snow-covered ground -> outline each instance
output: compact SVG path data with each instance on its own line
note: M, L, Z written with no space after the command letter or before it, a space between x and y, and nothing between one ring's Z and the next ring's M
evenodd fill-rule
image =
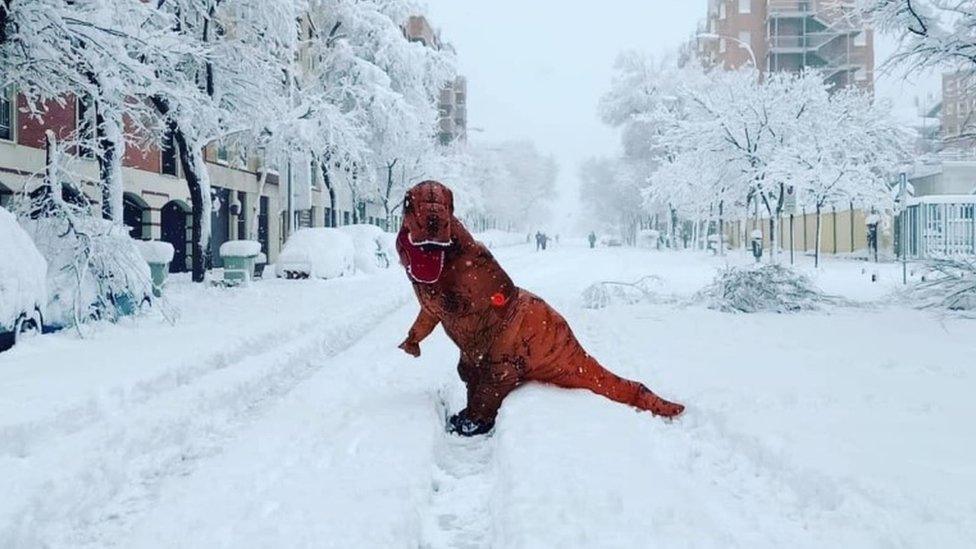
M607 366L689 406L684 417L669 423L582 392L535 386L521 388L507 399L492 437L464 441L443 433L443 399L453 411L462 405L463 392L455 371L457 351L439 329L422 347L423 356L416 360L396 349L418 308L400 270L338 280L260 281L245 289L202 288L177 279L163 313L98 327L82 341L70 332L35 338L0 357L0 547L430 547L971 547L976 537L976 371L976 322L874 301L899 285L900 266L837 261L812 276L823 289L862 304L815 313L732 315L669 302L585 310L580 294L595 281L660 276L659 292L687 297L708 283L723 260L698 254L602 249L566 243L541 254L524 245L495 250L517 283L545 297L567 317L585 346Z

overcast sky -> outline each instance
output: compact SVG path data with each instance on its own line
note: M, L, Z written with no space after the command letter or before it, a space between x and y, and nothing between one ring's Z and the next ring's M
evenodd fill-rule
M706 0L604 0L600 1L476 0L427 0L429 19L457 49L460 71L468 77L469 132L473 142L526 138L533 140L541 151L555 155L560 167L560 206L563 211L575 211L578 164L588 156L616 154L620 144L616 133L599 122L596 111L599 98L609 86L613 61L621 50L632 49L655 52L671 51L690 38L706 11ZM938 91L937 79L930 76L905 84L900 75L890 75L878 84L878 95L895 99L902 117L910 113L912 98L922 89ZM889 39L877 43L879 64L893 49ZM555 229L564 223L555 219Z

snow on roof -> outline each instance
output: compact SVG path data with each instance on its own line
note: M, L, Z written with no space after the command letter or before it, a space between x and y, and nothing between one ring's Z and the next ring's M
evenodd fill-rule
M929 195L918 197L913 197L908 201L908 205L929 204L950 204L954 203L967 204L976 204L976 194L965 194L961 195Z

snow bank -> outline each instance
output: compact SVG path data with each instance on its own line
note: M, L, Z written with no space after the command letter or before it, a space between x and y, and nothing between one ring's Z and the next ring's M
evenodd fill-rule
M221 257L233 256L238 257L257 257L261 252L261 245L259 241L243 240L233 240L222 243L219 249Z
M526 235L521 233L515 233L494 229L490 229L485 231L473 234L474 238L489 248L497 248L517 245L526 243Z
M135 241L136 246L142 256L148 263L163 264L167 264L172 261L174 254L174 248L169 242L161 241Z
M0 273L0 331L11 328L21 313L33 311L37 307L43 307L46 301L46 278L47 264L28 235L18 223L14 215L0 207Z
M351 237L338 229L330 228L305 228L296 232L288 239L276 263L276 276L288 278L332 278L353 274L355 269L355 247Z
M729 267L722 270L712 283L697 294L694 300L702 302L709 308L726 312L742 312L746 313L763 312L789 313L804 310L818 310L822 305L839 302L838 298L828 296L815 287L807 277L788 268L778 265L763 265L761 266Z
M395 256L395 250L388 247L392 240L386 238L387 233L377 226L368 224L355 224L339 227L340 231L350 236L355 248L355 266L358 271L369 274L375 273L381 268L387 268ZM377 252L381 252L386 258L386 262L377 257Z

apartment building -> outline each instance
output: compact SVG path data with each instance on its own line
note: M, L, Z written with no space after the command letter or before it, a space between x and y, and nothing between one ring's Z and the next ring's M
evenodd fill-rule
M854 86L873 91L874 71L873 31L861 24L849 13L843 10L833 0L709 0L706 19L696 39L699 57L706 62L730 69L754 62L762 73L781 71L797 71L807 68L822 70L826 81L836 88Z
M956 156L963 156L976 159L976 73L970 70L947 73L942 76L942 93L941 118L942 140L945 151Z
M467 142L467 82L465 77L457 76L454 80L447 82L441 90L438 100L438 106L439 114L437 140L443 145L448 145L455 142ZM453 46L448 43L442 42L439 35L424 16L411 16L404 26L404 34L409 40L421 42L428 47L453 50Z

